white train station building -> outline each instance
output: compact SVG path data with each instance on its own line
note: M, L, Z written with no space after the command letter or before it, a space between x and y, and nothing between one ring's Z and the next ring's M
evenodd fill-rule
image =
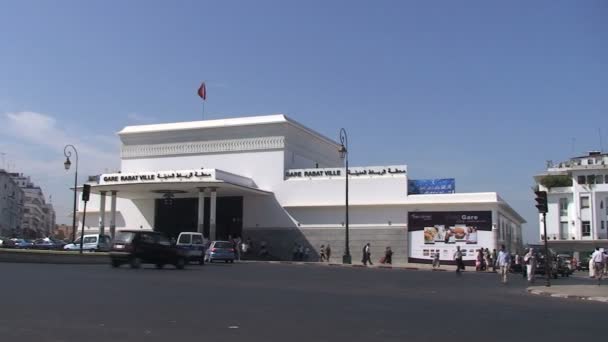
M86 232L102 232L113 236L116 230L127 229L157 230L176 235L182 231L199 231L211 239L226 239L229 235L252 239L257 246L263 241L267 244L270 254L280 259L290 259L294 243L302 244L310 249L314 261L320 246L330 244L332 249L332 262L341 260L345 244L345 168L339 152L341 144L283 115L262 116L124 127L118 134L122 144L120 172L100 175L92 182L92 196L87 209ZM408 169L406 165L349 167L349 219L350 247L354 262L361 260L361 248L369 241L372 247L372 260L377 262L388 245L394 250L393 262L430 262L432 253L439 252L442 260L451 261L456 245L466 252L465 260L472 262L475 250L483 247L491 250L504 243L513 251L521 247L523 218L495 192L473 193L408 194ZM82 201L78 215L82 215Z

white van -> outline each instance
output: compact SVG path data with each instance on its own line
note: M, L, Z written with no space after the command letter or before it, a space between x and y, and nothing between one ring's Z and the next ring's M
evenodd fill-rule
M198 261L202 266L204 263L205 240L202 233L194 232L181 232L178 237L176 245L180 249L187 250L188 260L191 261Z
M97 234L92 234L88 235L84 235L83 251L109 251L111 244L111 240L110 236L104 235L104 236ZM68 244L64 246L64 250L80 250L81 238L79 237L72 243Z

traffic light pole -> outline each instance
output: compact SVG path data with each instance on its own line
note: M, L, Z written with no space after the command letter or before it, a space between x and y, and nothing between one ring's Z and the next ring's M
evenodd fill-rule
M83 218L81 232L81 237L80 250L80 254L84 253L83 252L84 236L84 230L86 218L86 209L87 201L85 201L84 204Z
M547 238L546 219L546 213L543 213L543 226L544 234L545 258L545 268L546 282L545 286L547 287L551 287L550 281L551 271L550 264Z

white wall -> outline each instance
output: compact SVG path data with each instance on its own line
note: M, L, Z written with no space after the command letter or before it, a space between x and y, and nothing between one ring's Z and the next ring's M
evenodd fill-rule
M252 178L258 187L265 190L273 189L278 184L283 181L283 157L284 155L282 150L270 151L238 152L229 153L198 155L189 155L131 159L123 159L121 167L123 173L131 172L154 171L159 170L212 168L229 172L242 176Z

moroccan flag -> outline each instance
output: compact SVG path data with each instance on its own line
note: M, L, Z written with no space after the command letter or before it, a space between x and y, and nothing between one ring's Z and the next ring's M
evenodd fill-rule
M199 88L198 91L199 98L200 97L204 100L206 100L206 95L207 97L206 90L205 82L203 82Z

